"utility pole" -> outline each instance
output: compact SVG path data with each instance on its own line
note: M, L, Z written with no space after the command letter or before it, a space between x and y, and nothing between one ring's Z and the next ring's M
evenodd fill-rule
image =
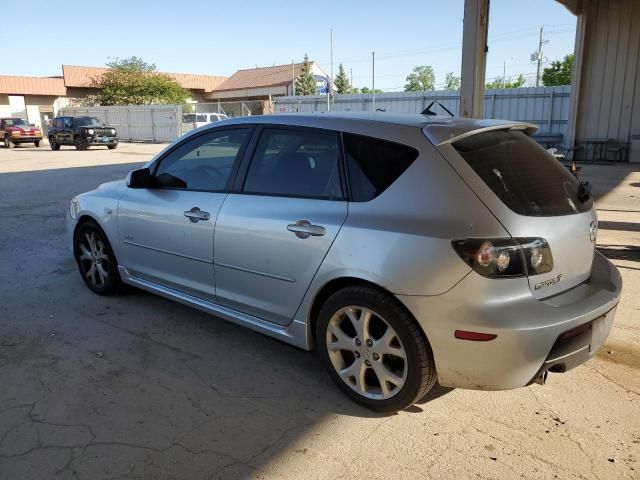
M372 111L375 112L375 60L375 51L373 51L372 54L372 106Z
M539 39L539 43L538 48L531 56L531 61L537 63L536 82L536 87L539 87L540 82L542 65L545 61L543 49L544 44L548 43L548 40L544 40L544 25L540 27Z
M294 96L295 96L295 72L294 59L292 59L292 91L291 95Z
M330 79L327 85L327 111L330 111L330 102L332 93L333 83L333 31L334 30L330 29L330 59L331 57L330 64Z

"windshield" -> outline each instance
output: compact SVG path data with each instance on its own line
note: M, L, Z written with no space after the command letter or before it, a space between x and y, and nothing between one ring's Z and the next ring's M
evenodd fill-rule
M74 119L74 124L78 126L104 126L104 123L100 120L94 117L78 117Z
M558 160L547 152L522 131L501 130L475 134L455 142L453 146L475 172L506 206L516 213L521 215L538 217L576 214L590 210L593 203L591 196L581 196L579 183Z
M9 119L6 119L5 122L7 126L29 126L29 125L26 120L19 118L13 118Z

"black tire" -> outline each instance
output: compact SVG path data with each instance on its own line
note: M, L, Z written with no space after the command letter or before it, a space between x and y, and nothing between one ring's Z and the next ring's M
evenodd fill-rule
M5 148L6 148L10 149L15 147L15 145L5 133L4 142Z
M74 254L82 279L90 290L99 295L111 295L121 291L122 282L117 269L117 261L109 242L101 228L94 221L86 221L77 228L74 238ZM91 249L91 240L93 236L95 249ZM91 257L87 259L86 250L90 253ZM92 266L94 270L92 275L91 271ZM98 269L101 268L104 275Z
M365 286L353 286L341 290L332 295L321 308L316 326L316 345L319 356L325 364L330 375L339 387L354 401L375 411L390 412L404 409L422 399L434 385L437 379L432 350L423 332L413 317L391 296L373 288ZM382 318L393 328L404 349L406 356L406 379L404 384L391 398L381 399L372 399L358 393L339 376L330 359L326 340L329 323L334 314L343 308L352 305L360 306L373 311Z
M41 141L37 140L39 141L34 141L34 145L36 148L40 147Z
M57 151L60 150L60 144L57 143L54 136L49 136L49 142L51 150Z
M74 145L77 150L87 150L88 146L85 140L80 136L75 136L74 139Z
M109 145L106 147L110 150L113 150L117 148L118 145L117 144L115 145Z

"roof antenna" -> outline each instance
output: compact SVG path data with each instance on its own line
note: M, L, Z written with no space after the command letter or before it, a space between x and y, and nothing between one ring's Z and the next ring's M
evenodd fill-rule
M421 114L426 115L438 115L430 108L436 104L438 105L444 110L452 117L456 116L449 110L440 102L436 100L433 100L421 113Z

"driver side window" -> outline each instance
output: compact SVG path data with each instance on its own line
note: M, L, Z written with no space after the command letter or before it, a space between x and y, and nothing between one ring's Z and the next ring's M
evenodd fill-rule
M204 191L224 191L231 171L241 149L248 138L251 129L245 128L238 128L210 132L199 136L184 143L161 160L155 172L155 184L159 188L182 189Z

